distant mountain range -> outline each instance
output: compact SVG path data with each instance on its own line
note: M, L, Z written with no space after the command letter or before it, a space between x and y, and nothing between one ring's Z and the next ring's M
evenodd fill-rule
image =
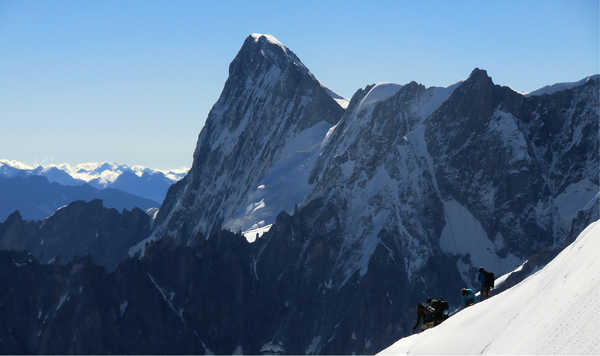
M61 207L78 200L87 201L101 199L106 207L115 208L119 210L138 208L146 210L159 207L160 203L113 188L97 189L86 183L81 185L63 185L50 182L47 177L36 175L25 175L8 178L0 175L0 223L17 210L24 219L31 220L42 219L48 217Z
M152 169L137 165L131 166L107 162L91 162L78 164L74 166L65 163L31 166L21 162L7 159L0 159L0 177L8 178L31 175L44 176L52 183L57 183L64 186L75 186L87 184L97 189L113 188L157 202L162 202L170 185L183 177L187 172L187 168L167 170Z

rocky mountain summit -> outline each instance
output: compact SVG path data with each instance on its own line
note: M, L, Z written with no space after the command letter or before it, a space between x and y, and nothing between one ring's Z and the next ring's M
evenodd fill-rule
M192 167L187 176L171 188L158 215L156 235L174 234L177 239L187 240L200 234L205 237L215 228L222 226L233 231L243 231L273 223L274 219L280 211L292 211L295 205L304 199L310 190L307 180L309 170L318 155L321 141L331 126L339 120L344 110L302 63L294 53L271 36L253 34L247 38L239 52L229 67L229 76L220 97L211 110L205 125L199 136Z

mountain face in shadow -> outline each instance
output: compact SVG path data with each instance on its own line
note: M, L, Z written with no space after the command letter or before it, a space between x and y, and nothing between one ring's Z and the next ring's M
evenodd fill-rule
M76 201L58 210L50 216L42 220L36 221L25 221L18 211L10 215L0 226L0 250L10 250L27 251L37 258L41 263L65 263L75 257L90 256L93 262L113 271L119 263L127 258L129 247L137 243L149 234L152 224L151 218L143 211L137 208L120 212L113 208L104 208L101 200L94 200L89 202Z
M86 184L75 186L65 186L55 183L50 183L46 177L33 175L25 175L10 178L0 177L0 221L4 220L11 213L18 210L23 218L29 220L42 219L51 215L60 207L77 200L89 201L96 199L102 199L105 206L120 210L127 209L131 210L135 207L145 210L154 207L159 207L159 203L111 188L99 190Z

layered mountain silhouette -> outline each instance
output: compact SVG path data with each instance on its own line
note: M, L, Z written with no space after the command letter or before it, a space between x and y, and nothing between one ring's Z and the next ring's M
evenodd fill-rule
M509 272L540 251L559 251L598 217L598 129L600 80L596 77L544 95L523 95L495 83L485 70L475 69L465 80L445 88L423 86L415 82L401 85L380 82L358 90L347 104L319 82L293 52L271 35L250 34L229 68L229 77L198 138L191 171L181 180L171 186L147 237L132 245L129 255L112 273L97 268L88 257L61 264L48 264L22 252L4 252L0 257L3 284L15 286L5 298L0 335L8 353L262 353L325 354L376 353L410 332L416 303L430 296L442 296L457 306L461 287L476 286L476 271L482 266L498 275ZM264 235L246 236L257 230ZM23 302L20 296L32 295Z
M0 222L7 218L10 214L17 210L23 218L29 220L42 219L51 215L59 208L77 200L90 201L96 199L102 200L106 206L120 210L137 207L144 210L161 206L157 202L127 193L121 190L109 188L103 189L94 188L88 184L78 185L64 185L49 182L46 177L35 175L25 175L8 178L0 176Z

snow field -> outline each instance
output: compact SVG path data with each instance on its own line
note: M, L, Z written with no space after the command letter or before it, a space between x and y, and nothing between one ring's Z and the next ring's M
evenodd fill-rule
M494 297L459 312L437 327L402 339L380 353L384 355L421 354L600 354L600 339L597 332L600 327L600 260L597 255L600 250L600 221L596 221L586 228L572 244L567 247L552 261L544 268L515 286Z

